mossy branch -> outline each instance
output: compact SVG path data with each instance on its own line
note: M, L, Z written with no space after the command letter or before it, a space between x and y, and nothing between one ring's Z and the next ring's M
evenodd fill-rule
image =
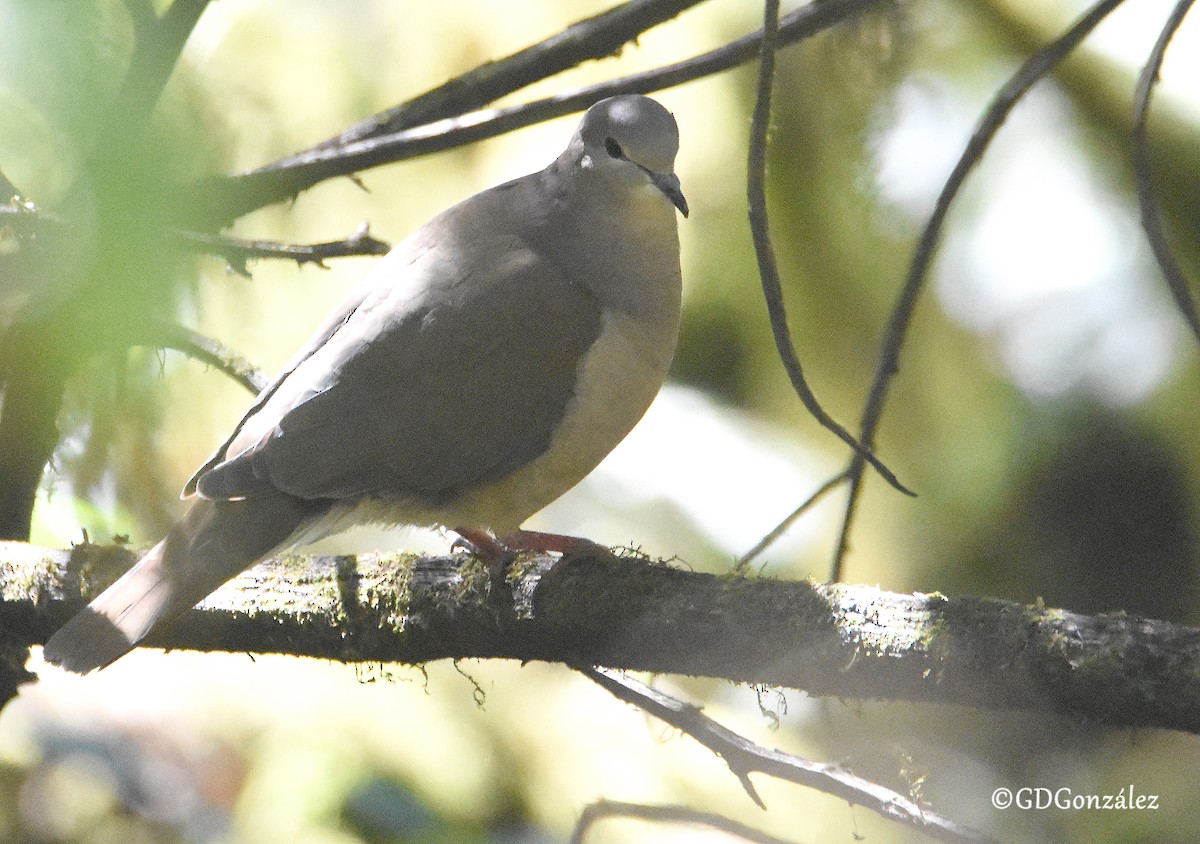
M357 557L286 557L256 566L221 589L150 645L201 650L305 655L340 661L420 663L443 658L509 658L711 677L804 690L812 695L950 703L986 709L1025 709L1119 727L1154 727L1200 733L1200 630L1120 614L1092 616L986 598L891 594L875 588L701 574L633 557L579 556L555 565L553 557L524 558L508 580L512 592L497 596L484 565L467 555L421 558L392 555L362 555ZM8 644L40 644L93 594L134 560L133 553L121 547L83 545L68 552L0 542L0 627Z

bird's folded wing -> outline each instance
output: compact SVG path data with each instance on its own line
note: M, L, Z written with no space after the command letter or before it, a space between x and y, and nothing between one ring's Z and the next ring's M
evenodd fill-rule
M514 238L504 244L426 250L411 263L398 284L378 286L287 374L240 427L222 459L198 477L197 490L207 498L239 498L280 491L304 498L344 499L365 496L441 504L472 486L501 478L543 453L574 392L580 363L602 329L601 306L588 292L570 283L565 273Z
M184 486L180 497L186 498L196 494L199 478L225 460L231 445L241 434L248 420L253 419L292 372L327 341L363 303L364 299L374 290L374 286L360 285L330 314L309 339L260 392L256 400L223 443L191 477Z

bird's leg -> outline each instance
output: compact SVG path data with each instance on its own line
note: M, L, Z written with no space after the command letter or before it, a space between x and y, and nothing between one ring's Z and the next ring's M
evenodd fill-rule
M460 543L475 555L491 564L506 556L510 557L523 551L568 555L579 554L598 554L607 555L611 553L606 547L586 538L560 534L520 529L499 538L482 529L459 527L452 529L460 538Z
M559 534L520 529L499 538L482 529L457 527L452 529L460 538L460 542L472 553L488 564L490 580L493 587L504 584L508 567L519 553L525 551L560 554L565 557L586 554L606 556L611 554L608 548L585 538Z
M481 529L462 527L457 527L450 529L460 538L453 545L463 547L471 553L490 563L499 557L511 553L507 547L487 531Z
M502 537L497 537L483 529L463 527L457 527L452 529L460 538L458 542L487 564L489 577L489 594L497 601L511 600L512 593L507 580L508 569L520 552L555 553L565 558L577 555L610 556L611 550L586 538L559 534L519 529Z
M508 567L514 560L519 549L512 549L485 530L465 527L456 527L451 530L460 537L460 541L476 556L487 563L492 594L501 594L497 590L506 584L505 579Z

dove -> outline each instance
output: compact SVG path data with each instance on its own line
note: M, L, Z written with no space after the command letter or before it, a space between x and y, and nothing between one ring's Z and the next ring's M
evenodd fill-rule
M544 169L481 192L444 211L392 248L265 388L222 445L185 485L190 508L162 541L47 641L44 659L80 674L108 665L242 571L270 554L361 524L440 526L459 534L472 549L492 558L517 550L567 551L574 538L521 530L524 521L577 484L623 439L643 415L666 379L678 337L682 288L676 211L686 217L689 209L673 167L680 138L674 116L655 99L623 94L597 102L586 111L563 153Z

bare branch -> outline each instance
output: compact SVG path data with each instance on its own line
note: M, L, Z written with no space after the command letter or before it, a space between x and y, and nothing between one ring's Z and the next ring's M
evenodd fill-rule
M604 819L622 817L651 822L705 826L760 844L794 844L786 840L779 838L723 816L681 805L646 805L617 801L601 800L587 806L582 813L570 839L570 844L583 844L591 827Z
M215 368L238 383L253 395L258 395L270 380L262 371L222 344L180 324L163 320L147 326L146 343L156 347L173 349Z
M859 441L869 448L873 445L889 387L899 368L899 355L918 299L923 289L947 214L958 193L1014 107L1037 82L1051 71L1106 17L1124 0L1101 0L1080 17L1063 35L1030 57L1003 86L985 112L937 198L934 209L917 242L904 283L887 326L861 419ZM830 580L839 581L863 481L863 459L857 453L849 463L850 487L843 523L833 561Z
M586 109L595 102L618 93L649 93L732 68L757 57L762 33L755 33L686 61L594 85L568 91L549 98L507 108L487 110L444 119L393 134L296 155L243 174L210 178L189 189L197 200L188 206L188 225L200 228L220 227L249 212L293 197L324 180L351 175L363 170L465 145ZM878 4L883 0L825 0L804 6L781 19L777 44L790 44L815 34Z
M588 61L615 55L642 33L671 19L704 0L632 0L596 16L577 22L543 41L496 61L490 61L402 104L386 110L350 127L338 135L314 145L300 155L320 150L339 148L353 142L400 132L414 127L480 109L499 98Z
M1158 79L1165 53L1175 33L1195 0L1180 0L1172 11L1159 36L1141 73L1136 91L1131 144L1131 160L1143 229L1174 300L1193 334L1200 340L1200 319L1188 280L1174 257L1165 232L1155 197L1146 136L1146 126L1153 89Z
M272 241L242 239L224 235L217 235L195 232L180 232L179 236L186 243L225 260L233 271L245 276L249 275L246 262L256 259L279 259L294 260L300 265L312 263L325 268L325 259L386 254L391 248L388 243L370 235L368 223L364 222L349 236L341 240L309 244L288 244Z
M803 370L790 335L777 263L770 237L765 192L766 150L771 111L779 4L778 0L766 0L757 86L757 94L750 135L747 170L748 211L761 283L777 350L794 390L805 408L820 424L844 442L882 475L894 488L910 495L914 494L901 484L891 471L823 409L804 377Z
M1038 712L1117 727L1145 726L1200 732L1200 630L1118 614L1090 616L992 599L892 594L869 587L710 576L630 557L618 558L591 552L560 561L550 555L525 558L511 576L512 608L490 591L489 567L473 558L363 555L353 558L288 556L253 568L224 586L149 645L219 651L306 655L335 660L416 663L445 658L499 657L715 677L845 698L911 700ZM134 560L131 551L81 545L70 554L11 542L0 546L0 626L27 644L42 641L82 605L80 594L92 595Z
M723 759L757 805L766 808L749 780L750 773L762 773L837 797L920 831L938 840L956 842L977 842L990 840L986 835L959 825L917 804L905 796L852 774L839 766L814 762L776 750L765 748L737 734L703 714L699 707L678 700L658 690L615 672L590 668L579 668L581 672L618 698L639 708L683 732Z

